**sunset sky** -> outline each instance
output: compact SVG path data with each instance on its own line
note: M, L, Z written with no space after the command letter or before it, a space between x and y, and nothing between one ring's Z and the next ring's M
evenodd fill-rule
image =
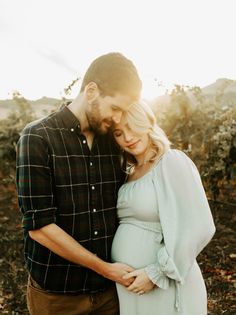
M124 54L134 62L137 67L143 83L143 97L150 99L155 96L163 94L175 84L206 86L221 78L236 79L236 46L235 41L236 23L235 14L236 0L112 0L0 0L0 99L10 98L12 90L17 90L29 99L36 99L44 96L59 97L63 94L63 90L74 78L82 76L92 60L102 54L113 51L118 51ZM76 86L71 96L76 96L80 86Z

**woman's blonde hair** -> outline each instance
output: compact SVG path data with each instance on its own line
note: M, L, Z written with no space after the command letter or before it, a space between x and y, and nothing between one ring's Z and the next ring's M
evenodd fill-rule
M153 153L153 157L148 161L155 161L159 159L166 151L170 149L171 144L163 130L157 125L156 118L152 110L148 104L143 101L138 101L140 102L133 103L128 110L123 113L122 117L126 122L131 130L137 134L141 135L147 133L150 139L151 144L150 149ZM124 158L126 162L126 166L129 169L134 167L136 162L133 156L125 152Z

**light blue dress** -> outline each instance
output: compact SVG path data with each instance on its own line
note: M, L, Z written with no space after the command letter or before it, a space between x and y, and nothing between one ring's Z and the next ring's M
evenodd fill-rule
M214 224L199 174L194 164L183 152L176 150L168 150L150 171L140 178L124 184L119 191L117 209L120 224L113 241L112 250L112 261L125 263L136 269L144 268L149 277L157 286L151 292L141 295L130 292L124 287L117 283L117 288L120 305L120 315L172 315L176 314L189 315L207 315L207 298L205 284L200 270L195 258L211 239L215 231Z

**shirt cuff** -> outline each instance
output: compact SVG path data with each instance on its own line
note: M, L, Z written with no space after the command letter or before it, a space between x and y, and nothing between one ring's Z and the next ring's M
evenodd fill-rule
M30 210L23 214L23 228L28 231L33 230L35 230L43 227L44 226L54 223L56 223L56 218L55 211L56 213L56 208L50 208L46 210Z

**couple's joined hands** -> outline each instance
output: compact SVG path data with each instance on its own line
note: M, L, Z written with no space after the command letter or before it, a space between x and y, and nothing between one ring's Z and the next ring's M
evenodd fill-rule
M151 291L154 287L155 285L149 278L144 270L145 269L141 269L135 270L131 267L125 264L121 263L112 263L114 264L110 264L111 270L111 272L109 276L110 279L121 284L127 288L130 292L141 294Z
M122 277L125 279L132 279L132 283L127 287L128 290L134 293L142 294L150 291L154 288L155 284L150 280L146 273L144 269L139 269L128 273L124 276Z

